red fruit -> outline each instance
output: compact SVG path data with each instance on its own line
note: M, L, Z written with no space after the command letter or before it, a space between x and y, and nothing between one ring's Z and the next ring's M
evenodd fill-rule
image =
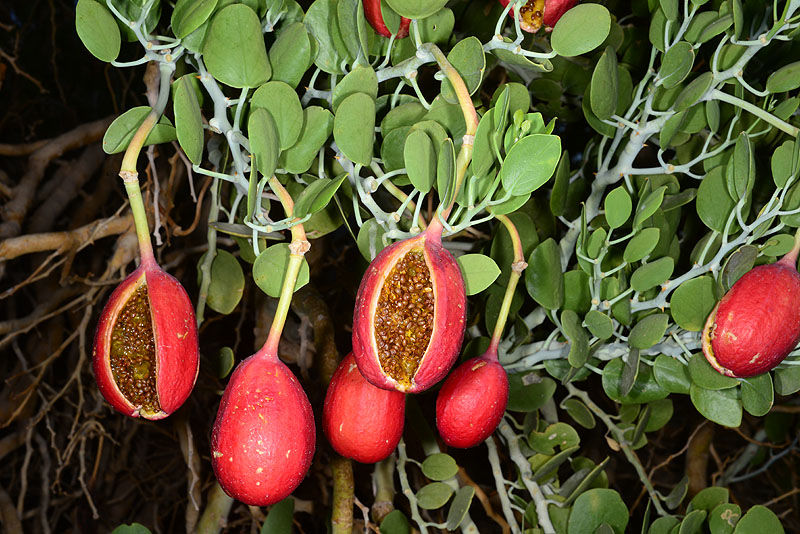
M351 352L340 363L332 378L326 394L323 415L323 429L330 443L340 455L364 463L373 463L383 460L395 449L402 435L404 423L405 395L399 392L378 388L369 383L359 371Z
M381 9L381 0L364 0L363 5L366 19L377 33L385 37L391 37L392 33L385 24ZM409 33L410 19L401 17L400 25L396 37L398 39L406 37Z
M796 254L791 253L776 263L756 267L740 278L723 297L708 317L703 333L703 351L710 364L721 373L733 377L749 377L769 371L779 364L796 345L800 337L800 276L795 267Z
M457 357L463 339L465 324L466 302L463 278L459 267L453 256L442 245L441 238L442 226L435 220L426 231L418 236L397 242L381 251L368 268L361 282L356 299L353 327L353 352L360 371L367 380L377 387L411 393L424 391L445 376Z
M217 480L228 495L248 505L266 506L284 499L300 484L308 470L315 450L315 426L313 414L308 398L292 372L273 354L259 352L240 363L232 375L221 400L211 437L212 464Z
M115 409L126 415L151 419L164 419L181 406L192 390L199 370L197 326L193 306L185 290L177 280L162 270L151 258L145 261L114 290L101 314L94 340L93 367L99 390Z
M487 352L483 356L467 360L455 369L445 381L438 395L436 405L436 423L441 437L448 446L460 448L468 448L479 444L489 437L499 425L507 405L509 390L507 373L494 356Z
M534 33L540 29L543 25L547 28L552 28L566 11L573 7L577 2L577 0L528 0L526 4L520 9L520 25L523 30L529 32ZM508 5L511 0L499 0L504 7ZM514 16L514 7L508 13L513 18Z

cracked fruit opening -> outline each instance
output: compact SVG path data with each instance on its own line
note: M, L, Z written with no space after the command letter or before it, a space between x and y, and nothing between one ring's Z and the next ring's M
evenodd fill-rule
M154 414L161 411L156 388L156 378L155 343L146 284L141 284L125 304L119 314L112 330L111 337L110 363L114 381L126 399L135 406L141 406L141 409Z
M391 271L382 287L375 314L375 336L380 363L384 372L401 384L408 387L430 342L433 329L434 307L434 293L429 270L421 249L413 249L403 256Z

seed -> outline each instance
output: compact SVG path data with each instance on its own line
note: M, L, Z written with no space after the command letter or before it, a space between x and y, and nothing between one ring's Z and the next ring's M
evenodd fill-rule
M141 406L147 410L154 412L160 411L156 390L156 379L154 371L155 343L150 316L150 310L147 292L147 286L143 284L133 294L123 307L112 330L110 360L112 374L115 382L127 400L136 406Z
M433 329L434 301L430 272L421 249L412 249L393 268L383 285L378 301L375 319L375 335L379 359L384 372L402 384L409 385L414 374L429 344Z

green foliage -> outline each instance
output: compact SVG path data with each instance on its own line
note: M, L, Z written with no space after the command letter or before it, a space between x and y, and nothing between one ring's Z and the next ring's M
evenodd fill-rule
M795 355L771 373L741 380L720 375L704 358L700 333L718 300L750 269L790 252L800 220L800 149L797 113L800 64L783 52L796 49L797 2L764 2L679 0L581 3L562 16L551 31L526 40L498 5L490 12L442 0L387 0L380 4L385 23L395 33L402 17L414 18L409 39L384 39L371 29L358 0L315 0L305 8L290 0L233 3L213 0L179 0L159 27L174 35L173 55L146 51L145 60L157 61L167 81L180 72L162 103L128 109L110 125L102 144L108 154L123 151L153 108L160 119L145 145L177 141L197 172L227 183L215 228L235 237L241 259L253 263L251 276L232 253L216 248L206 300L220 314L232 314L250 281L269 296L279 296L290 254L286 242L265 247L266 239L303 222L310 240L345 225L364 260L370 260L393 241L414 236L437 216L445 223L445 246L456 252L470 302L467 353L482 348L500 314L514 259L511 237L493 219L506 213L519 234L525 260L524 286L508 293L509 322L500 343L500 360L509 372L508 415L486 447L501 445L512 470L491 466L505 513L516 521L524 515L524 532L630 532L628 507L609 483L605 466L578 455L587 432L603 432L610 449L632 463L659 518L645 521L641 532L781 532L777 517L761 505L744 512L730 503L727 488L706 488L684 507L689 479L655 488L633 451L648 446L685 400L704 418L726 427L740 426L744 409L752 418L768 417L779 396L800 392L800 366ZM457 478L459 457L427 450L421 463L406 457L403 446L398 469L420 469L413 486L402 490L409 504L381 520L380 532L395 534L432 526L417 513L420 508L438 516L438 527L453 530L467 523L476 490ZM75 28L89 52L102 61L115 62L121 47L120 23L127 38L157 40L158 10L108 9L105 3L79 0ZM280 532L291 527L292 500L273 506L261 531ZM274 176L291 194L295 211L280 211L269 183ZM227 376L233 364L232 350L223 348L214 364L217 377ZM295 290L310 282L310 269L304 261ZM172 109L175 126L162 113Z

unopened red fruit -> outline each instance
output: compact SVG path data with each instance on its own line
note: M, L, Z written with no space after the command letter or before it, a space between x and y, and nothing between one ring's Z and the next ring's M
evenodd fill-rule
M528 0L520 10L520 27L525 31L534 33L540 29L543 25L547 28L552 28L565 12L574 6L578 0ZM504 7L515 0L499 0ZM508 13L513 18L514 16L514 7Z
M93 357L93 368L99 389L108 402L118 411L129 416L161 420L179 408L189 395L195 383L199 369L197 328L193 306L185 290L177 280L159 268L153 259L145 261L114 290L101 314L94 340Z
M438 394L436 405L436 423L440 436L449 447L468 448L479 444L488 438L498 426L507 406L509 390L507 374L498 361L488 355L467 360L456 368L444 382Z
M405 395L399 392L377 388L364 379L357 367L354 356L350 353L340 363L330 382L326 395L323 413L323 429L330 443L340 455L364 463L373 463L383 460L395 449L402 435L404 423Z
M794 265L796 255L791 254L774 264L757 266L739 279L723 297L708 317L703 333L703 351L710 364L721 373L733 377L749 377L769 371L779 364L797 344L800 339L800 276Z
M310 467L315 448L315 427L312 409L305 393L293 373L274 354L258 353L240 363L232 375L221 400L211 437L212 464L217 480L228 495L248 505L266 506L284 499L299 485Z
M367 380L377 387L411 393L423 391L445 377L458 355L465 329L466 300L463 278L455 258L441 245L441 225L434 221L427 230L418 236L397 242L381 251L368 268L358 290L353 325L353 352L360 371Z
M391 37L392 33L385 24L381 8L381 0L364 0L363 5L366 19L377 33L385 37ZM396 38L400 39L408 36L410 24L411 20L402 16Z

